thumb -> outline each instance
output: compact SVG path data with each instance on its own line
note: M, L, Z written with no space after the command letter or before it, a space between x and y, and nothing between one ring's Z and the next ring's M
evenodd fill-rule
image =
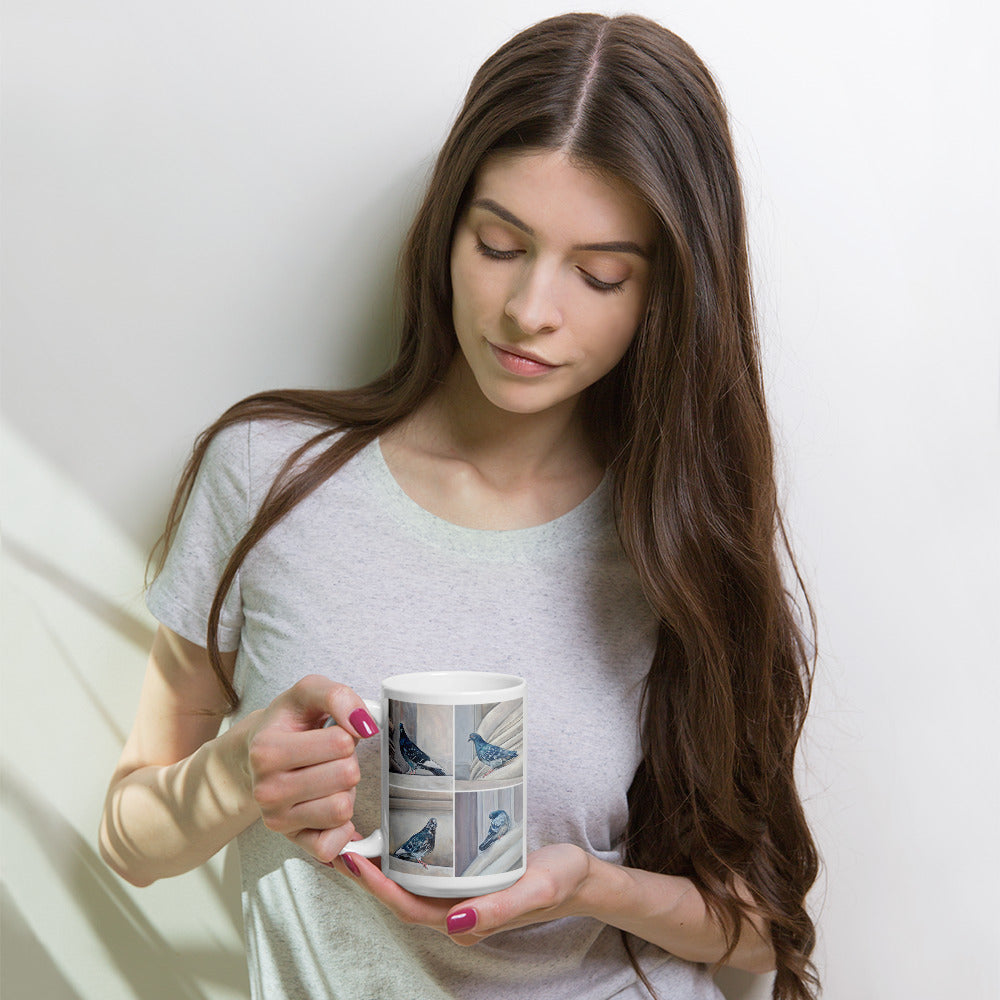
M456 935L465 934L475 930L479 922L479 913L475 907L464 904L450 913L445 921L448 935Z

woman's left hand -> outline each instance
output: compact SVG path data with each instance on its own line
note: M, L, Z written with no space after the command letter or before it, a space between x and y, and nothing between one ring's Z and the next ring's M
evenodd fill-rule
M494 933L582 913L579 907L581 891L590 873L590 857L581 849L571 844L557 844L544 847L529 854L525 874L510 888L460 902L412 894L385 876L377 865L355 854L350 854L348 864L341 855L333 864L337 871L352 878L390 909L405 923L426 925L447 934L460 945L472 945ZM349 870L352 863L358 874Z

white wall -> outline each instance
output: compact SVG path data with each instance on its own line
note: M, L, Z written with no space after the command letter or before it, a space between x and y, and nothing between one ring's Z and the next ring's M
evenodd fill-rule
M3 103L4 333L4 997L236 998L245 994L233 860L225 855L196 873L137 892L117 882L96 860L94 835L103 791L135 703L152 624L141 605L142 567L193 434L236 398L275 385L347 385L375 372L386 358L394 253L429 165L475 66L511 32L561 8L539 0L509 0L504 5L380 3L343 11L335 3L191 0L151 5L115 0L12 0L6 6ZM687 37L715 71L729 99L749 193L771 393L791 531L822 622L819 673L802 777L827 868L812 901L821 926L819 960L833 1000L925 1000L998 997L997 758L1000 453L998 434L997 81L987 40L996 25L983 4L848 0L827 8L781 0L652 1L634 5ZM730 976L732 997L763 993Z

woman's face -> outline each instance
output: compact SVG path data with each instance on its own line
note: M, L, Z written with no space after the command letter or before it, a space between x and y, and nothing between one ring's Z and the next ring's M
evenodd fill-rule
M496 154L487 160L477 173L473 194L455 232L451 254L454 324L461 352L485 398L504 410L527 414L573 405L580 393L610 371L625 354L644 312L656 226L649 210L625 184L579 168L559 151Z

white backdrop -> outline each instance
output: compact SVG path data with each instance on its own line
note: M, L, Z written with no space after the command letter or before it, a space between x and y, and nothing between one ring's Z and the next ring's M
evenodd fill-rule
M154 5L115 0L10 0L6 6L3 63L4 362L3 997L221 999L245 996L233 858L226 854L189 876L133 891L102 869L94 839L105 784L131 718L153 625L141 605L142 568L193 435L233 401L263 387L356 384L387 360L394 256L431 161L476 65L514 30L563 8L541 0L341 6L317 1L183 0ZM790 529L821 620L819 671L802 777L826 869L811 901L821 929L818 959L833 1000L927 1000L999 997L996 742L1000 528L997 88L993 19L985 4L850 0L825 8L786 0L652 1L633 5L687 37L714 70L728 98L747 185L770 387ZM765 985L729 976L730 997L763 996Z

